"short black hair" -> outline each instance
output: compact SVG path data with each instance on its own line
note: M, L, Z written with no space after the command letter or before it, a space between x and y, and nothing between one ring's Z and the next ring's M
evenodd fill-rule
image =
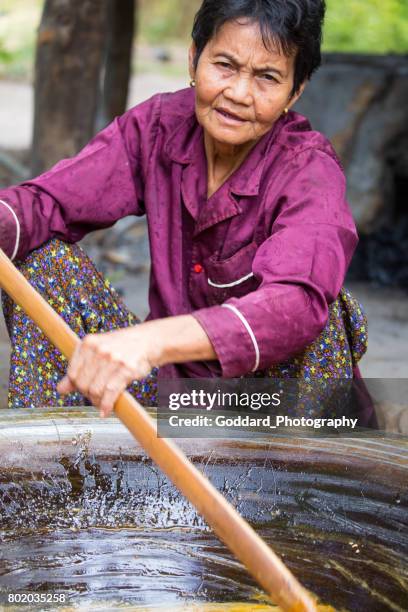
M291 98L297 93L303 82L310 79L313 73L321 65L321 53L322 29L326 7L325 0L204 0L195 17L192 33L192 38L196 47L195 66L197 66L199 58L206 45L222 25L228 21L246 18L258 23L266 49L273 43L287 56L296 52L295 65L294 84L291 94Z

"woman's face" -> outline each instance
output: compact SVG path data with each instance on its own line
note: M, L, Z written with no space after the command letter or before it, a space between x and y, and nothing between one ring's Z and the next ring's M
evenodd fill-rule
M193 62L195 47L190 48L190 73L196 84L196 115L206 134L218 143L237 147L256 141L268 131L287 108L294 104L301 92L291 99L290 96L293 86L295 57L282 55L278 49L265 49L258 24L245 20L226 22L206 45L199 59L198 66L194 69Z

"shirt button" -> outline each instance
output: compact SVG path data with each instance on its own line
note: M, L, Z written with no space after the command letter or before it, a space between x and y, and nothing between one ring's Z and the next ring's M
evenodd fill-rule
M203 269L202 265L200 264L195 264L193 268L194 272L196 273L200 273Z

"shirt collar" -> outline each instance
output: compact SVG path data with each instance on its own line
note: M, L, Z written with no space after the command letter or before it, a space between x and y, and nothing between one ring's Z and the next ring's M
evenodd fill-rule
M165 151L172 161L182 164L187 164L192 161L201 137L202 130L197 121L195 113L194 89L185 90L186 98L188 95L188 101L187 108L184 114L179 116L179 120L175 128L170 134L165 142L164 147Z

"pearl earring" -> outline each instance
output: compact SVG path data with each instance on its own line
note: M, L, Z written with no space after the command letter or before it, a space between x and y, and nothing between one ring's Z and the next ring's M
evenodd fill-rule
M196 83L194 79L191 79L190 82L190 87L195 87Z

